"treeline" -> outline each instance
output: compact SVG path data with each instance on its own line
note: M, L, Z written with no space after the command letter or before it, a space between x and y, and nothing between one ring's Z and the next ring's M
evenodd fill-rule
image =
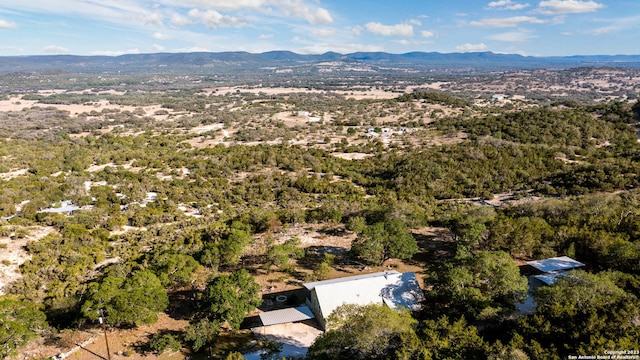
M472 140L487 136L522 144L535 144L579 149L583 149L612 144L619 144L629 140L631 129L629 125L634 121L631 106L627 103L613 103L609 104L587 107L581 106L565 109L543 107L514 112L507 112L496 115L469 117L447 118L436 121L434 125L437 129L444 131L464 131Z
M470 106L470 102L469 101L446 93L433 91L414 91L414 92L401 95L397 97L397 101L402 102L407 102L413 100L425 100L426 102L459 108Z

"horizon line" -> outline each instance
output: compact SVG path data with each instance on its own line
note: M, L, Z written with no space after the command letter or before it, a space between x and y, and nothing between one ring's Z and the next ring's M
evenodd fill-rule
M182 51L136 52L117 54L90 54L86 55L70 53L48 54L6 55L0 55L0 58L20 57L22 58L31 57L62 56L85 57L106 57L115 58L123 56L174 54L223 54L242 53L252 55L261 55L271 53L285 52L303 56L319 56L329 54L335 54L345 56L357 54L386 54L391 55L426 54L454 55L469 54L482 54L505 55L518 56L526 58L558 58L581 57L627 57L640 56L640 53L636 54L593 54L589 55L585 54L559 55L526 55L515 53L510 53L487 51L451 52L427 51L411 51L398 53L383 51L359 51L347 53L342 53L334 51L328 51L321 53L300 53L290 50L269 50L261 52L253 52L240 50L234 51Z

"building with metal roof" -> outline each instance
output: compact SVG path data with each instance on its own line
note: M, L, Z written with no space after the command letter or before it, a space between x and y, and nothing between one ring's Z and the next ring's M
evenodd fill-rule
M560 256L562 257L557 257L540 260L531 261L527 262L527 264L544 273L548 273L561 271L565 271L585 266L586 265L567 256Z
M534 313L537 306L533 294L538 287L552 285L559 279L569 274L569 271L580 268L586 265L567 256L560 256L551 258L525 262L529 267L533 269L533 272L527 271L529 286L528 296L524 302L520 303L516 303L516 307L519 314L530 314Z
M73 201L70 200L60 201L60 207L43 209L38 212L45 213L58 213L71 215L73 212L81 209L80 207L73 205Z
M546 285L551 285L555 283L559 278L567 275L567 271L563 271L559 272L555 272L538 275L533 276L534 279L541 282Z
M310 292L307 301L308 306L315 316L322 328L326 328L326 319L336 308L344 304L364 305L377 304L384 304L393 309L402 307L412 311L420 310L425 297L413 272L401 273L394 271L376 273L303 284Z
M269 311L260 313L259 316L263 326L273 325L286 323L302 321L312 319L315 317L311 310L310 310L308 306L302 306L293 308L288 308L277 310Z

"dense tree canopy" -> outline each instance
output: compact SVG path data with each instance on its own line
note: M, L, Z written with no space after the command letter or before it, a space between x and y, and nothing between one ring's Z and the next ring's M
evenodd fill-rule
M409 231L404 223L398 220L390 220L385 222L378 222L372 225L365 227L351 245L351 252L360 259L369 264L378 265L391 258L409 259L419 250L415 239Z
M556 284L539 288L534 296L538 305L535 313L519 319L518 323L525 338L529 340L528 351L535 358L559 356L564 357L575 354L605 354L605 350L618 349L636 349L640 344L640 311L638 299L617 286L613 280L616 274L610 273L591 274L581 271L576 271L560 279Z
M229 275L224 274L215 278L208 284L203 296L205 303L207 315L220 322L227 322L232 329L238 329L242 321L247 314L258 306L262 301L259 295L260 287L246 270L242 269L234 272Z
M89 295L82 307L83 315L94 320L99 318L98 310L105 310L107 322L116 326L127 325L136 325L153 323L157 321L157 313L162 311L168 306L168 298L166 292L159 279L149 270L134 271L128 278L108 276L99 282L93 283L89 290Z
M455 313L455 309L472 319L484 318L490 319L498 315L508 315L515 310L515 301L523 300L527 293L528 287L527 278L520 275L520 270L514 261L507 253L500 251L495 252L483 251L476 254L449 263L445 273L431 277L433 281L432 295L439 299L443 304L448 304L451 308L447 311Z
M47 328L47 324L45 314L38 309L37 305L29 301L19 299L10 295L0 296L0 358L5 358L16 353L17 349L26 344L28 340L38 336Z
M370 305L366 306L344 305L335 310L328 319L328 330L317 339L309 349L308 358L313 359L336 359L341 358L364 359L409 359L420 358L424 356L420 341L415 331L417 322L406 312L396 312L383 305Z

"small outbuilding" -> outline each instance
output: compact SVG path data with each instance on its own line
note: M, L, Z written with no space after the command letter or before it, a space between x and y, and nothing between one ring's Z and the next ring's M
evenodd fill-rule
M567 256L561 256L559 257L548 258L542 260L528 261L527 264L544 273L547 273L561 271L565 271L585 266L586 265Z
M586 265L567 256L561 256L550 258L526 262L526 266L521 267L521 272L528 277L529 287L528 295L526 299L523 303L516 303L516 307L519 314L530 314L534 312L537 305L533 297L535 290L541 286L546 286L554 284L560 278L567 275L568 271L578 269Z
M66 214L70 216L73 212L81 209L81 208L75 205L73 205L73 201L70 200L60 201L60 207L50 208L40 210L39 212L44 213L53 213Z
M296 322L308 320L314 318L314 315L311 311L307 306L301 306L293 308L287 308L265 312L260 313L259 316L263 326L267 326L279 324Z
M567 271L577 269L585 266L586 265L567 256L560 256L562 257L557 257L540 260L530 261L526 264L539 272L531 277L534 279L546 285L552 285L560 277L564 276Z

